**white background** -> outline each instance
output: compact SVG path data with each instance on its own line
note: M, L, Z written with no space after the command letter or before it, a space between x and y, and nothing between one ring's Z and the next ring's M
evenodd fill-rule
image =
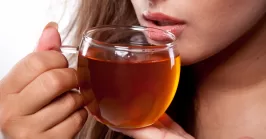
M75 0L0 0L0 81L8 72L18 61L29 53L33 51L43 28L49 21L59 22L59 29L61 33L68 23L71 14L73 10L73 8L76 4ZM0 139L4 138L0 134Z
M2 79L12 66L29 53L33 51L43 28L49 21L59 22L59 29L62 33L69 21L70 14L73 10L73 6L75 0L0 0L0 61L0 79Z

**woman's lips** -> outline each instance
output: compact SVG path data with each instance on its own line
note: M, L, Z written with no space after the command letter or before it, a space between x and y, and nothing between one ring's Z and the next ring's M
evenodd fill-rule
M169 16L162 13L156 13L144 12L143 15L144 20L146 21L145 26L150 27L157 28L159 29L168 31L172 33L177 37L180 36L180 35L184 29L185 25L185 22L179 19L172 17ZM165 36L163 33L162 36L164 35Z

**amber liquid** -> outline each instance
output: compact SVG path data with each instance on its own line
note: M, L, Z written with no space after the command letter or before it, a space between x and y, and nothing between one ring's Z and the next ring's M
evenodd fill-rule
M81 92L85 94L91 101L88 107L92 115L96 117L97 120L107 125L122 128L138 128L147 126L153 124L166 110L170 104L175 94L178 84L180 73L180 56L169 60L169 57L158 57L156 61L140 62L133 62L105 61L105 60L88 57L79 56L79 65L78 69Z

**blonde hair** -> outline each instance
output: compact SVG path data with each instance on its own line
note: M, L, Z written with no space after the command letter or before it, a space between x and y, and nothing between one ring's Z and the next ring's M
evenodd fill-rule
M70 31L68 34L73 33L74 37L74 41L73 43L74 45L78 45L82 37L83 32L87 30L88 28L105 25L139 25L137 18L135 14L134 9L130 1L128 0L79 0L79 5L76 13L73 19L73 23L70 24Z
M82 33L90 28L103 25L138 25L137 17L136 17L133 6L129 0L80 0L79 5L72 22L69 27L69 31L66 36L67 38L71 33L74 37L70 38L73 40L73 46L77 46L82 38ZM104 125L98 122L89 114L88 119L83 128L77 136L76 139L122 139L126 137L121 134L114 132L110 130Z

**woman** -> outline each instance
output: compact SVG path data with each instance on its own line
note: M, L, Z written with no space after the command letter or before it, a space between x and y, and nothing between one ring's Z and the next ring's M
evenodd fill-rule
M183 65L187 65L182 72L180 86L176 98L169 109L168 114L189 133L198 139L212 139L216 138L223 139L266 139L265 129L266 125L265 117L266 113L265 102L265 80L266 25L266 0L204 0L200 1L176 0L133 0L129 1L123 0L82 0L72 27L76 26L74 44L78 43L84 30L92 26L119 24L125 25L140 24L146 26L155 26L159 28L163 26L178 27L178 32L173 31L179 38L178 43ZM5 78L1 81L0 86L1 99L0 104L0 126L4 134L8 138L72 138L79 132L86 120L88 114L82 107L88 103L83 97L74 92L63 93L77 86L76 74L74 70L66 68L68 63L61 54L51 50L58 50L61 44L56 25L52 23L45 28L36 51L28 56L16 65ZM165 114L155 125L143 129L133 130L124 130L112 129L135 138L146 139L177 139L182 138L189 139L193 138L183 130ZM96 122L89 116L87 122L78 137L82 139L89 138L122 138L119 134L113 133L106 127Z

